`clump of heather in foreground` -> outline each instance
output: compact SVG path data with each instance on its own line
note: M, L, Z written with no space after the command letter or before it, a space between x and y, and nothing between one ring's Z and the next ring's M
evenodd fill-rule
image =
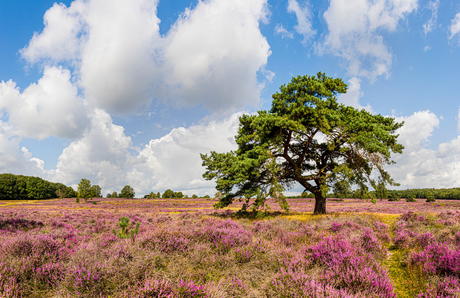
M201 212L172 214L163 214L156 212L126 212L121 208L109 211L98 209L84 208L84 204L74 204L66 210L57 212L55 208L0 208L0 297L239 297L397 297L386 269L382 266L389 241L389 227L369 215L328 216L309 223L281 219L253 221L214 217Z
M460 297L460 211L447 211L438 214L420 213L408 212L400 216L399 220L395 223L394 238L394 247L400 255L400 264L405 268L405 272L410 282L406 283L412 290L412 294L420 298L453 297Z

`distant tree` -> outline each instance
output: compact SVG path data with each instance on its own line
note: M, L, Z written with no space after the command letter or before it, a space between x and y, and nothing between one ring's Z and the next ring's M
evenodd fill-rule
M144 198L151 199L159 198L157 196L157 193L151 192L150 193L144 196Z
M176 198L183 198L183 196L184 196L182 192L174 192L174 193L173 197Z
M333 186L333 193L336 198L342 198L340 199L347 198L348 198L352 192L350 184L347 180L337 180Z
M163 193L162 198L173 198L174 196L174 191L170 190L172 189L168 189Z
M427 198L426 202L434 202L436 201L435 198L434 194L432 192L428 192L426 195L426 200Z
M61 183L51 183L53 188L55 189L55 191L56 197L61 198L73 198L77 196L76 192L74 191L72 187L69 187Z
M85 201L86 203L93 195L93 191L91 187L91 183L90 180L84 179L82 178L79 184L78 183L77 198L83 198Z
M294 183L298 183L315 195L314 214L326 214L326 196L335 181L344 180L361 188L364 197L369 197L367 185L373 170L377 170L383 182L394 185L394 181L383 168L386 164L392 164L391 153L402 153L403 146L397 142L395 131L403 125L393 118L380 115L374 115L364 109L360 110L337 103L337 95L346 92L347 86L341 79L328 77L323 73L319 73L315 76L295 76L289 84L280 86L280 91L273 95L272 107L270 111L260 111L255 115L242 115L239 119L239 129L236 138L238 149L227 153L218 153L213 151L208 155L200 154L206 171L203 176L207 180L216 179L216 189L224 194L222 199L215 204L215 208L223 208L231 204L235 198L245 197L244 210L250 207L254 210L264 206L267 198L280 186L284 189L292 187ZM286 206L286 201L278 201Z
M195 199L199 197L195 194L193 194L192 197L192 199Z
M111 198L111 193L107 193L106 196L106 198Z
M120 198L134 198L135 194L134 190L131 186L127 185L125 186L124 186L120 193Z
M161 196L160 192L157 192L157 193L156 197L159 198L161 198Z
M210 196L208 195L206 195L201 198L210 198Z
M413 194L409 193L410 194L406 195L406 201L409 202L416 202L415 198L416 196L416 195L412 193Z
M118 193L115 191L113 191L111 195L111 198L118 198Z
M98 198L102 197L102 192L101 192L102 190L100 186L98 185L93 185L91 188L92 193L93 197L97 197Z

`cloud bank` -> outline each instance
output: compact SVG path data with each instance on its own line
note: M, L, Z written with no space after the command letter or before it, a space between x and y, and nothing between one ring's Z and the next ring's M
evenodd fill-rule
M165 36L160 36L160 21L156 13L158 1L142 0L75 0L68 8L63 4L55 4L44 14L44 31L35 34L26 47L21 50L22 57L32 64L39 63L52 64L67 63L73 67L72 75L87 101L93 106L117 114L122 114L143 111L154 99L177 106L190 106L203 105L213 112L227 114L247 106L258 106L262 86L257 81L257 73L266 63L271 52L267 40L260 32L259 23L267 20L267 0L246 1L214 0L199 2L194 9L186 9Z
M399 22L409 14L417 9L417 0L381 0L377 1L361 0L357 1L335 0L331 0L329 7L323 15L328 27L328 32L323 42L316 44L316 52L321 55L328 53L332 54L341 58L350 76L356 76L365 77L373 81L379 76L389 76L393 58L391 51L385 43L383 37L380 32L384 31L391 32L395 31Z

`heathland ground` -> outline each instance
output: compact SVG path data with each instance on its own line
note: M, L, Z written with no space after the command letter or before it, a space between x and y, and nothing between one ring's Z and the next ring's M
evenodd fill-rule
M290 213L282 211L275 202L269 201L270 211L251 217L240 218L234 214L241 207L236 203L223 210L213 210L213 199L157 199L151 200L99 199L85 203L76 203L74 198L34 201L0 201L0 297L460 297L460 201L440 201L428 203L418 198L416 202L396 201L379 201L375 203L351 199L339 200L327 199L327 215L313 215L314 199L289 199Z

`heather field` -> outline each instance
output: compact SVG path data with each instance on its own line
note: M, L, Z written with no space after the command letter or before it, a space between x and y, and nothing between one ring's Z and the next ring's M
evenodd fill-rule
M214 201L205 199L147 200L99 199L85 203L76 203L74 198L42 201L0 201L0 297L319 297L460 297L460 201L442 201L427 203L423 199L413 203L381 201L376 203L347 199L343 201L327 199L328 215L312 216L314 199L289 199L290 213L280 211L275 202L269 202L271 209L269 213L258 218L236 218L235 213L240 207L237 203L224 210L215 211L212 207Z

